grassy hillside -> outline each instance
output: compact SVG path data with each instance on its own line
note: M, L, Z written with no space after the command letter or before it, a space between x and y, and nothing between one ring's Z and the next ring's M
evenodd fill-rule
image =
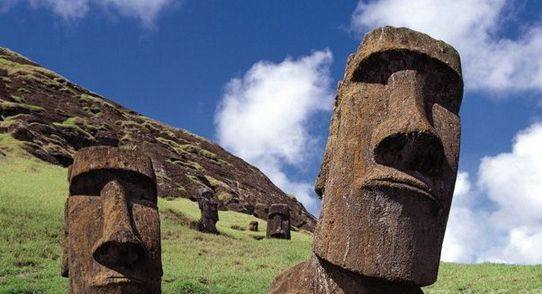
M199 218L199 211L196 204L184 199L167 200L160 199L159 204L162 221L162 258L164 266L163 293L264 293L273 277L282 270L309 257L311 240L310 235L300 232L293 232L291 241L259 239L253 237L264 237L265 223L260 220L260 233L238 230L246 227L250 220L258 220L248 215L231 212L221 212L218 228L223 234L219 236L204 234L191 230L188 223ZM6 135L0 134L0 151L8 156L0 156L0 293L65 293L68 281L60 276L61 243L63 220L63 206L67 192L66 169L40 162L19 150L17 141ZM425 289L425 293L481 293L486 292L513 293L529 291L533 293L542 292L542 266L513 266L488 264L476 265L442 264L439 279L434 286Z
M220 207L225 207L230 210L257 216L263 220L267 217L265 208L274 203L285 203L290 207L292 225L311 231L315 228L316 221L294 197L289 197L266 177L261 171L212 142L182 129L174 128L144 116L70 82L65 78L40 66L20 55L8 49L0 48L0 133L8 132L21 141L25 141L24 150L47 162L67 167L72 163L74 152L84 147L100 145L111 145L142 149L149 153L155 164L159 196L172 196L192 199L197 198L198 190L203 186L212 186L216 191Z

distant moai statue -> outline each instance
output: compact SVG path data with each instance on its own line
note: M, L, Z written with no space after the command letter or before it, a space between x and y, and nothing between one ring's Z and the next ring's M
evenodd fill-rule
M266 237L268 238L289 239L291 238L290 231L290 213L289 208L287 204L272 204L269 209L269 213L268 215Z
M201 212L201 217L197 224L197 230L201 232L217 234L219 233L216 228L216 224L219 220L218 211L218 203L215 199L214 201L213 192L207 189L202 189L204 190L200 190L200 197L198 201L198 205Z
M91 147L78 151L74 157L73 165L69 169L69 195L66 205L65 217L66 221L63 259L61 274L69 278L69 293L160 293L162 272L159 213L157 207L157 194L156 179L151 160L144 155L112 147Z
M322 212L314 235L313 256L309 261L297 265L275 278L269 293L423 293L420 287L434 283L437 277L441 249L455 184L459 154L460 130L459 110L463 92L463 83L459 55L453 47L426 35L406 28L383 27L368 33L356 53L349 57L344 78L339 85L323 163L314 188L323 199Z
M251 221L249 224L249 231L252 231L257 232L258 230L258 225L259 225L258 221Z

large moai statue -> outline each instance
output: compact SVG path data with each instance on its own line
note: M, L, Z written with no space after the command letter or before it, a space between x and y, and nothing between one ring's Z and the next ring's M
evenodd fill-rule
M323 163L314 188L324 201L318 225L314 235L313 256L309 261L299 264L276 278L270 289L270 293L422 293L420 287L434 283L437 277L441 249L452 198L457 171L460 137L460 120L458 115L463 91L463 83L459 56L455 49L424 34L404 28L383 27L368 33L359 49L349 58L344 79L339 85Z
M290 226L290 213L289 208L287 204L272 204L269 209L267 224L266 238L291 239Z
M219 234L215 224L219 221L218 208L218 201L214 200L213 193L209 190L205 189L200 191L200 197L198 201L198 205L201 213L201 217L197 224L197 230L206 233Z
M66 223L62 275L69 278L69 293L160 293L162 272L159 213L157 207L157 194L156 179L151 160L145 156L131 151L110 147L93 147L80 150L75 156L73 164L69 170L69 194L66 207Z

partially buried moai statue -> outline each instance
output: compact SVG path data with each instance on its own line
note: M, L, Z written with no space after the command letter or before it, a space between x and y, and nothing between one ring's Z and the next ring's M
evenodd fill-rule
M201 217L197 224L197 230L201 232L217 234L219 233L216 227L216 223L217 223L219 219L218 212L218 204L216 200L214 200L213 193L209 190L205 189L200 191L200 197L198 201L199 208L201 212Z
M339 85L324 160L314 189L324 200L318 225L314 235L313 256L309 261L299 264L276 278L270 289L270 293L422 293L420 287L434 283L437 277L441 248L453 194L458 162L460 135L460 120L458 115L463 91L463 83L459 56L455 49L424 34L404 28L383 27L368 33L358 51L349 58L344 79Z
M80 151L75 155L73 164L69 170L70 185L66 208L66 223L62 275L69 278L69 293L160 293L162 274L159 213L157 207L157 194L156 179L151 160L145 156L131 151L110 147L91 147Z
M289 208L287 204L272 204L269 209L267 224L266 238L291 239L290 228L290 213Z
M251 221L249 224L249 231L252 231L257 232L258 230L258 221Z

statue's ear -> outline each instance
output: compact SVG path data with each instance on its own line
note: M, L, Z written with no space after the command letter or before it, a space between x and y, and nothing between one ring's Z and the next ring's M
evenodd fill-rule
M338 134L338 125L339 127L338 117L340 117L339 100L339 94L335 98L335 102L333 110L333 114L330 125L329 130L329 134L324 155L320 170L315 183L315 192L321 199L325 193L325 187L327 180L332 156L334 152L335 139ZM339 81L339 88L341 84Z
M327 175L328 165L325 160L324 161L321 166L320 171L317 177L315 184L314 189L316 193L321 199L324 194L325 188L325 183L327 179ZM326 155L324 155L325 159Z
M68 249L68 218L68 199L66 199L64 214L65 218L64 229L64 238L62 243L63 247L63 253L61 265L61 276L65 277L69 277L69 270Z

